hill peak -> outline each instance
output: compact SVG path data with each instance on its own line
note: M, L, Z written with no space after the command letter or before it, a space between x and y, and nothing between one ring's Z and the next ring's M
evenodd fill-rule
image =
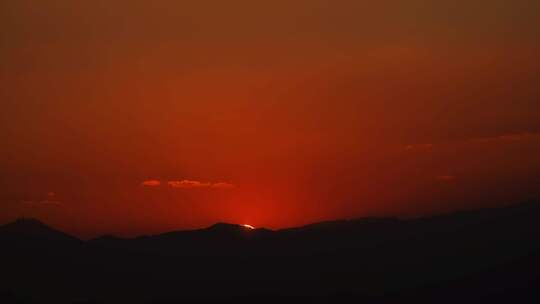
M241 228L241 226L237 224L223 222L219 222L210 226L209 228L219 229L226 228Z
M19 218L14 221L3 226L3 228L10 228L29 229L53 229L48 226L39 220L34 218Z
M32 239L55 240L77 240L77 239L69 235L62 232L56 230L50 227L39 220L32 218L20 218L8 224L0 226L0 235L4 237L12 237L20 239Z

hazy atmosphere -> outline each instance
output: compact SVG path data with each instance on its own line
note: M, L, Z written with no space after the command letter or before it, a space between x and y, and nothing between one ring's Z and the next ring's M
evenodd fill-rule
M325 220L381 215L406 217L519 202L540 197L540 2L536 0L404 1L311 0L233 1L204 0L168 1L115 0L81 1L0 0L0 222L5 223L21 217L37 217L67 232L86 238L108 233L129 236L208 226L219 221L277 229Z

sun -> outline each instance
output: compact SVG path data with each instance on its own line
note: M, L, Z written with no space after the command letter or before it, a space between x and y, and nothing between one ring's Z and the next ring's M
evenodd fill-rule
M254 230L256 228L254 226L247 224L243 224L242 226L248 229Z

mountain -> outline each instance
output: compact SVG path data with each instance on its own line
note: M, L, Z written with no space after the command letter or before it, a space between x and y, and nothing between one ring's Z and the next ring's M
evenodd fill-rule
M275 233L267 229L253 229L240 225L225 223L217 223L209 227L195 230L174 231L155 235L138 237L131 239L120 239L115 241L109 237L107 241L102 238L89 241L95 244L99 244L103 247L121 247L128 250L142 252L171 256L216 256L223 255L227 256L241 254L251 251L255 248L254 244L266 239Z
M157 238L171 238L189 236L197 238L222 239L226 239L230 240L235 239L250 239L262 236L271 233L271 231L266 229L254 229L246 227L242 225L223 223L218 223L206 228L196 230L178 231L170 232L150 237Z
M219 223L207 228L126 239L107 236L88 241L79 241L34 220L19 221L0 227L0 240L8 250L0 250L0 268L3 274L0 280L0 301L17 299L27 303L105 303L123 302L148 303L233 302L240 303L271 303L289 300L314 302L417 303L493 302L532 303L540 301L540 203L531 202L508 207L476 210L412 219L374 218L318 223L302 227L272 231L264 229L252 229L239 225ZM21 239L40 240L31 246L9 246Z
M15 221L2 226L0 226L0 240L23 241L53 241L76 242L79 240L74 237L54 229L35 219L19 219Z

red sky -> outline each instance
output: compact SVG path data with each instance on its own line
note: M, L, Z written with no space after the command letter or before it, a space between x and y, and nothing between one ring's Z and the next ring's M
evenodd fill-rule
M540 3L532 0L412 1L295 0L281 1L165 1L119 0L83 2L75 1L4 0L0 4L0 223L22 216L37 217L58 228L87 238L104 233L132 235L206 226L221 221L276 228L299 225L320 220L377 215L411 216L512 202L540 197Z

